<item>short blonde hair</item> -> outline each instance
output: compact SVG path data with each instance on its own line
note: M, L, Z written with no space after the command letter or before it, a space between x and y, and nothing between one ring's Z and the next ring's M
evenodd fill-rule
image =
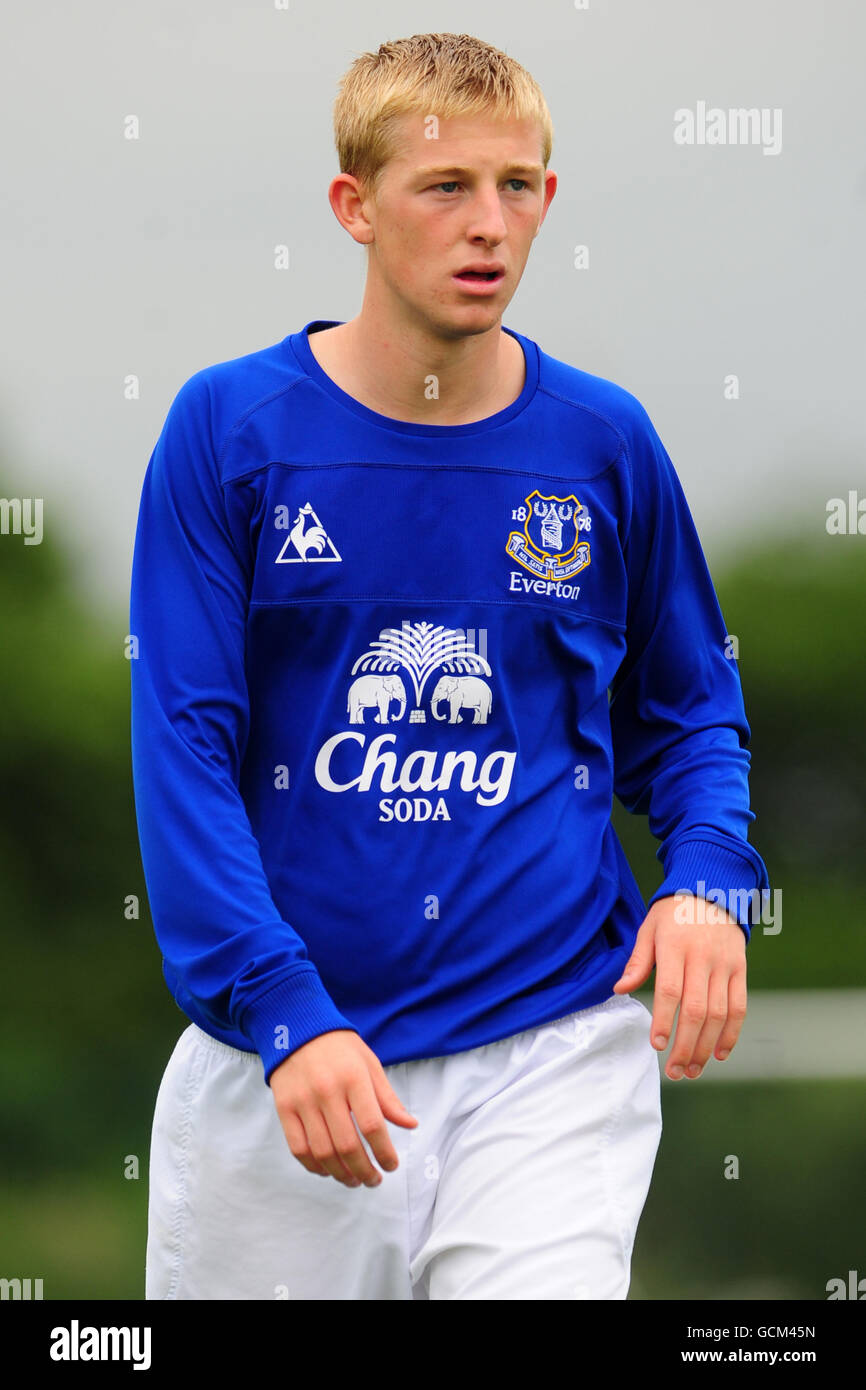
M431 33L385 42L377 51L360 54L342 78L334 109L334 136L341 172L351 173L375 197L384 166L396 152L396 124L404 114L435 115L441 119L482 114L501 119L535 119L540 127L542 165L547 168L553 144L553 124L544 96L534 79L518 62L481 40L467 34Z

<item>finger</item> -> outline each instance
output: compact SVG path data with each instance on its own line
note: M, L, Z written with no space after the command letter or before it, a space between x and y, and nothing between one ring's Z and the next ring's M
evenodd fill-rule
M384 1069L376 1058L372 1055L369 1076L377 1105L385 1118L405 1127L410 1128L418 1123L417 1118L408 1111L391 1086Z
M684 967L682 955L678 952L671 954L665 953L664 958L656 962L656 975L651 1032L652 1045L661 1051L666 1047L673 1029L674 1017L682 996Z
M349 1090L349 1102L356 1124L381 1167L387 1171L394 1171L398 1166L398 1155L391 1139L380 1103L375 1078L369 1076ZM387 1079L382 1077L379 1084L391 1091Z
M331 1136L333 1147L339 1159L352 1177L369 1187L379 1186L382 1179L369 1158L360 1133L353 1120L348 1100L342 1096L336 1095L323 1106L323 1115Z
M683 1076L685 1067L691 1060L697 1040L706 1020L710 969L708 961L692 955L684 976L675 1040L666 1064L666 1074L675 1081Z
M628 992L645 982L649 975L655 962L654 931L649 927L645 932L642 926L638 932L632 952L620 978L613 986L614 991L622 993Z
M315 1101L308 1109L299 1110L308 1138L311 1151L316 1161L320 1163L333 1178L347 1186L359 1186L361 1181L345 1165L335 1149L331 1133L324 1116Z
M313 1157L309 1145L306 1133L299 1117L293 1112L288 1112L280 1117L284 1132L291 1151L296 1159L310 1172L322 1176L328 1176L327 1171Z
M697 1079L705 1066L726 1022L728 1014L728 994L729 968L724 966L713 971L708 982L706 1019L698 1037L692 1056L686 1064L685 1075L690 1079Z
M729 980L727 1018L716 1045L715 1055L718 1060L724 1061L738 1040L747 1010L747 989L745 968L733 972Z

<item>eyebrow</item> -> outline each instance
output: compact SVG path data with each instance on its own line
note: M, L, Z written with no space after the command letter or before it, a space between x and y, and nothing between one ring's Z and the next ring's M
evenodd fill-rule
M414 172L416 177L429 177L437 175L471 175L476 171L460 166L443 167L433 166L416 168ZM513 163L508 165L503 172L507 175L522 174L531 174L536 175L544 172L544 166L540 164Z

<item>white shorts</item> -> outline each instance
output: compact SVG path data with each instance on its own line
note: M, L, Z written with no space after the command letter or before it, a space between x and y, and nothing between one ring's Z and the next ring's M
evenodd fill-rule
M651 1014L641 1002L625 995L470 1051L386 1066L389 1083L418 1123L412 1131L387 1121L400 1166L383 1177L378 1188L347 1188L332 1177L311 1174L292 1155L258 1056L230 1048L191 1024L179 1037L158 1092L152 1134L145 1299L220 1300L513 1300L626 1299L632 1250L661 1135L660 1058L649 1041Z

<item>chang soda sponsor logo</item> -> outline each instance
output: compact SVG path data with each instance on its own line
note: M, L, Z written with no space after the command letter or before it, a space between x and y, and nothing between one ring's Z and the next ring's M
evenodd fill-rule
M587 510L572 493L567 496L543 495L536 489L524 499L524 504L512 510L512 520L524 522L523 531L510 531L505 552L534 577L530 581L518 571L511 571L509 589L513 591L521 589L562 598L576 598L580 587L567 582L590 564L590 542L580 534L591 532L591 518Z
M407 748L404 732L369 735L360 728L393 724L424 725L429 717L438 723L465 728L486 724L493 708L493 693L487 678L493 675L486 658L475 648L475 632L404 621L401 628L385 628L352 666L345 711L348 724L361 727L335 733L322 744L316 758L314 771L317 783L328 792L387 793L378 802L381 821L451 820L446 796L433 793L469 793L484 808L502 803L510 789L516 752L496 749L482 757L470 747L454 750ZM437 679L425 704L424 691L435 675ZM410 709L407 684L415 701Z

